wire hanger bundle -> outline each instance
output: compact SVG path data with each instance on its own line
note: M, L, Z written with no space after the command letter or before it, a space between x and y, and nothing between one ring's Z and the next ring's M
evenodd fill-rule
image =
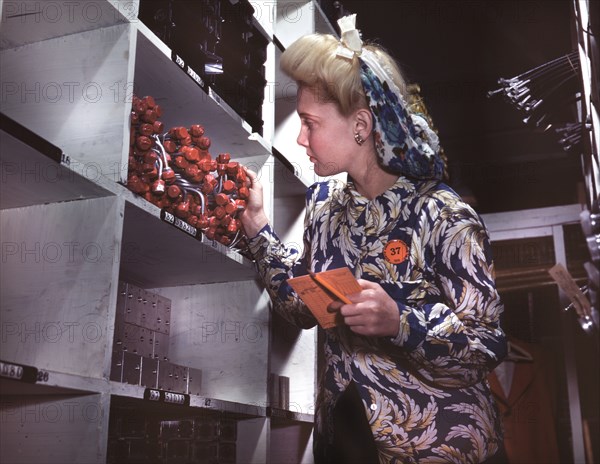
M209 152L211 142L202 125L195 124L190 127L176 126L165 132L163 123L159 119L163 112L151 96L140 98L134 95L132 101L130 150L127 187L153 204L183 221L210 240L214 240L228 247L245 249L245 236L238 216L245 208L249 193L245 171L238 162L232 161L229 153L220 153L214 159Z
M501 88L487 92L488 97L500 95L513 106L522 113L524 123L546 131L553 127L559 137L559 141L564 151L577 151L581 143L583 126L581 123L566 123L560 120L560 112L581 99L580 78L580 64L578 52L573 52L543 64L509 79L501 78L497 81Z

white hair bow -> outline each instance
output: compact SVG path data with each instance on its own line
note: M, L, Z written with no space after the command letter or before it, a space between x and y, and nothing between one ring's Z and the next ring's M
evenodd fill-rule
M355 28L356 18L356 14L352 14L338 19L338 23L341 35L340 44L336 52L337 57L338 55L351 60L354 56L354 54L360 55L362 51L362 42L359 31Z

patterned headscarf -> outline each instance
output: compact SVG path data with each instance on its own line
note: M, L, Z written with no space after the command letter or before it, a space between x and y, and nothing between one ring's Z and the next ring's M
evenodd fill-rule
M355 27L356 14L338 19L341 32L341 40L337 52L338 56L348 59L358 56L360 62L362 84L371 111L374 117L374 130L375 142L380 164L388 170L415 179L442 179L444 172L444 161L441 156L438 136L432 129L425 115L410 111L399 89L391 77L393 72L388 71L373 52L362 48L362 41Z

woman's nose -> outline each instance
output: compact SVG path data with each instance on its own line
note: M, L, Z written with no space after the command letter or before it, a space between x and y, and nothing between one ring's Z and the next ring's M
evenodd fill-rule
M300 146L307 147L308 145L308 143L304 128L301 127L299 134L297 138L297 142Z

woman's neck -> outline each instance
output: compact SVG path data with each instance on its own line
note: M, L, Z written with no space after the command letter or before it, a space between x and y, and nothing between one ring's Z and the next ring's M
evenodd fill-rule
M374 162L368 163L367 166L356 173L349 173L356 189L359 193L368 199L371 200L388 190L397 180L399 176L385 171L379 166L375 159Z

